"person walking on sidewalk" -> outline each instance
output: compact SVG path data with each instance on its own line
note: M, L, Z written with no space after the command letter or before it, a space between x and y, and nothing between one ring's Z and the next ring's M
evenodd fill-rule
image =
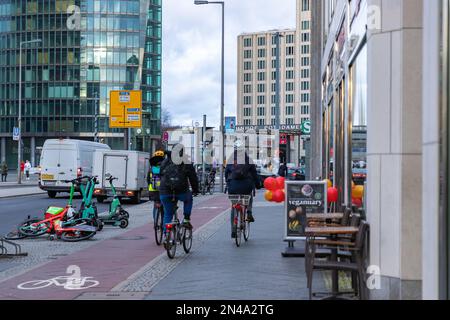
M26 162L24 166L25 176L26 174L26 180L30 180L30 173L31 167L32 167L30 162L28 161L30 160L26 160Z
M190 221L193 203L193 195L195 196L199 194L199 182L193 165L183 162L180 164L175 164L171 157L175 156L171 152L167 152L167 156L161 165L161 182L159 190L160 194L160 199L164 208L164 234L166 234L166 224L168 224L172 221L174 212L174 206L176 201L183 201L183 206L184 218L183 223L187 228L192 228ZM179 155L182 160L183 157L183 151L182 149ZM192 192L188 189L190 184Z
M261 189L260 181L257 174L256 166L241 146L240 143L235 144L235 149L231 159L229 159L225 172L225 176L227 184L228 194L233 195L250 195L251 197L250 202L247 208L248 218L249 222L255 222L252 211L253 197L254 189ZM231 219L232 229L232 238L236 238L236 230L234 230L234 226L233 219ZM241 154L244 161L243 163L239 163ZM232 218L234 213L232 211Z
M20 170L21 178L23 178L24 171L25 165L26 164L22 161L21 160L20 166Z
M4 161L3 161L0 167L1 175L1 182L5 182L7 181L8 169L7 163Z

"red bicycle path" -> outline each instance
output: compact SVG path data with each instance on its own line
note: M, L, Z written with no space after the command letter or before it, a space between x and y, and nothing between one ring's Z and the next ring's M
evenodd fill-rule
M0 282L0 300L18 299L23 300L71 300L86 292L107 292L120 283L126 280L144 266L163 253L164 249L155 243L153 224L149 223L143 226L137 227L116 237L104 240L90 247L42 265L10 279ZM67 276L66 271L72 264L80 267L82 277L88 277L99 282L98 286L82 290L69 290L53 285L41 289L27 290L19 289L18 285L28 281L51 279L60 276ZM192 213L192 222L195 230L206 224L230 207L229 199L223 194L194 205Z

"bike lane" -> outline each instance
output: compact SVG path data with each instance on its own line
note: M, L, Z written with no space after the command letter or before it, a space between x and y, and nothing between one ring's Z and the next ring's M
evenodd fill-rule
M30 270L16 277L0 282L0 299L63 300L68 300L76 298L84 292L108 292L118 284L126 280L142 267L165 252L163 247L158 247L155 243L153 225L148 223L147 225L135 228L118 236L105 240L88 248ZM195 230L203 226L228 209L230 205L226 195L220 195L194 205L192 219ZM95 285L95 286L81 290L71 286L57 286L53 284L43 288L30 290L18 289L19 285L29 281L52 279L63 276L77 276L78 269L82 277L92 277L83 286ZM66 282L63 278L62 284ZM70 271L69 275L66 271Z

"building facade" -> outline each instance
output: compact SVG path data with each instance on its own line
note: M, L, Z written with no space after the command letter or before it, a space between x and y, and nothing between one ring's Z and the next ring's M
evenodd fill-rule
M320 72L322 78L321 105L322 120L315 118L313 125L322 126L322 168L324 176L331 179L339 191L342 202L349 206L352 202L351 182L354 178L354 163L365 156L367 164L367 177L363 207L370 226L370 266L380 274L380 287L370 289L371 299L450 299L450 238L449 187L449 65L450 4L448 0L396 0L382 1L370 0L321 0L321 11L314 11L312 19L322 20L322 60Z
M243 34L238 37L238 41L237 122L237 126L256 126L260 127L276 125L276 64L277 52L276 47L277 39L276 32L280 33L280 99L280 124L292 125L301 124L302 117L299 100L300 87L299 80L300 75L298 62L299 58L296 32L294 28L284 30L276 30ZM285 156L282 161L292 162L298 164L304 155L299 132L288 137L283 151Z
M72 138L93 140L97 121L99 139L117 149L124 149L124 130L109 129L109 94L111 90L143 90L143 128L131 130L131 149L151 151L154 139L160 138L161 74L161 0L116 0L112 1L80 0L0 0L0 119L1 159L6 160L11 168L17 164L17 142L12 140L12 131L18 124L19 97L22 98L22 117L23 159L28 159L36 166L39 160L39 149L47 138ZM20 43L38 39L42 42L22 45L22 58L19 53ZM22 61L22 92L19 92L19 68Z

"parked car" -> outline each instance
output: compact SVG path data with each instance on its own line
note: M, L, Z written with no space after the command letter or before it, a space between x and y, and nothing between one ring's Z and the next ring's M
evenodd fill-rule
M292 168L288 168L288 172L287 179L289 180L293 180L302 181L306 180L305 170L303 168L297 167L290 167Z
M352 177L355 184L359 185L363 185L366 180L367 176L367 170L366 168L360 169L362 168L353 168L352 171Z
M91 176L93 169L93 155L95 151L99 149L104 150L111 150L108 145L89 141L66 139L47 139L44 144L40 160L41 170L39 185L41 189L47 191L49 198L55 198L58 192L69 192L71 184L66 182L82 176Z
M261 166L258 166L257 164L257 174L260 181L261 185L263 185L265 180L266 179L270 177L274 177L275 179L276 175L274 173L267 169Z

